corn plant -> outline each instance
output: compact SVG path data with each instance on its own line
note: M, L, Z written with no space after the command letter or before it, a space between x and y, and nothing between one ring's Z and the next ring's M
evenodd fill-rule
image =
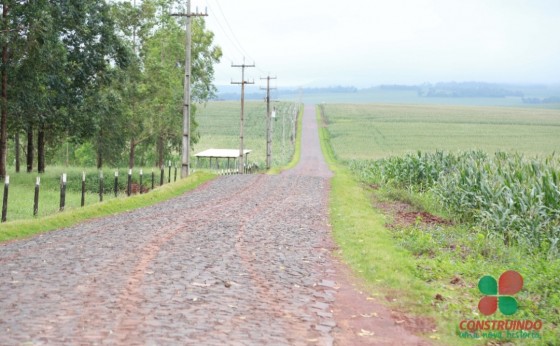
M501 237L506 245L515 243L523 245L535 251L545 251L554 256L558 256L560 232L560 159L554 155L544 158L526 158L522 155L499 152L491 157L480 151L470 151L455 154L442 152L409 154L401 157L392 157L375 161L350 162L350 167L365 181L388 184L398 187L407 188L434 193L442 205L462 221L476 223L488 231L490 235Z

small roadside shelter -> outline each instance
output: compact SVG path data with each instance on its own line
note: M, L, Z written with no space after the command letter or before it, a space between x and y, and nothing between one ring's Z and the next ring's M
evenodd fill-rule
M212 162L214 158L216 169L224 169L228 171L232 171L231 163L233 162L234 171L237 166L236 164L240 153L239 149L207 149L194 155L197 157L197 167L201 158L205 158L209 159L209 165L212 169ZM248 154L252 151L245 149L243 152L243 165L245 168L245 173L247 169L247 162Z

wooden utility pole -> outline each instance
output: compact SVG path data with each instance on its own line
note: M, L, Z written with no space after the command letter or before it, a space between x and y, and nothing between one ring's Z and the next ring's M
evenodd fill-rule
M186 46L185 69L184 87L183 108L183 127L182 150L182 160L181 177L184 178L188 176L190 172L190 125L191 83L191 45L192 41L191 22L191 17L207 16L207 13L198 13L198 11L192 14L190 7L190 0L187 0L187 12L179 14L170 14L174 16L186 17Z
M266 86L267 94L266 98L267 108L267 131L266 162L266 166L267 170L271 168L272 154L272 130L271 126L272 124L270 106L270 89L276 89L270 87L270 79L275 79L277 78L268 76L265 78L261 78L261 80L267 79L267 88Z
M7 96L8 78L7 70L8 58L8 50L7 43L3 41L2 50L1 82L1 97L0 106L1 110L0 121L0 178L4 178L6 175L7 141L7 124L8 100ZM8 32L8 22L9 6L4 1L3 5L2 18L3 24L2 30Z
M241 84L241 102L240 125L240 147L238 165L238 170L239 174L244 174L244 145L243 140L244 118L244 90L245 84L254 84L254 80L250 82L245 80L244 72L246 67L255 67L255 64L247 65L245 63L237 65L232 64L232 67L240 67L242 70L242 75L241 82L231 82L231 84Z

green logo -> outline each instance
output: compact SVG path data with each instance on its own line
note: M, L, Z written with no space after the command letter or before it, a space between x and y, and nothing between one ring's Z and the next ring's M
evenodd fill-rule
M503 315L512 315L517 311L518 307L517 300L512 296L521 290L523 285L523 278L518 272L511 270L503 273L497 282L493 276L485 276L481 278L478 284L479 289L485 296L479 301L478 308L481 313L485 315L491 315L495 313L498 308Z

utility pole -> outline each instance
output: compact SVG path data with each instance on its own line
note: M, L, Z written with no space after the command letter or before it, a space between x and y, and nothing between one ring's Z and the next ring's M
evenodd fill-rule
M255 67L254 63L251 65L247 65L244 63L240 65L236 65L232 64L232 67L240 67L242 70L242 75L241 82L231 82L231 84L241 84L241 103L240 126L240 147L238 165L238 170L239 174L244 174L244 145L243 141L244 119L244 94L245 84L254 84L254 80L250 82L245 80L244 71L245 73L245 68L250 67Z
M272 145L272 129L271 127L272 123L271 119L270 102L270 89L276 89L270 87L270 79L275 79L277 78L268 76L265 78L261 78L261 80L267 79L267 88L266 86L267 94L266 98L267 108L267 131L266 162L266 166L267 170L271 168Z
M190 0L187 0L187 13L171 14L171 16L186 17L186 46L185 69L184 87L183 108L183 127L182 150L182 159L181 178L184 178L188 176L190 172L190 121L191 87L191 45L192 41L191 22L191 17L200 17L207 16L207 13L191 12L190 4L191 4Z
M0 178L4 178L7 174L6 170L7 154L7 128L8 106L8 96L7 92L8 84L8 73L7 69L8 59L8 50L7 43L4 41L2 45L2 53L1 78L1 83L0 128ZM9 31L8 25L9 21L8 17L9 11L9 6L3 1L2 12L2 21L3 26L1 29L5 32Z

